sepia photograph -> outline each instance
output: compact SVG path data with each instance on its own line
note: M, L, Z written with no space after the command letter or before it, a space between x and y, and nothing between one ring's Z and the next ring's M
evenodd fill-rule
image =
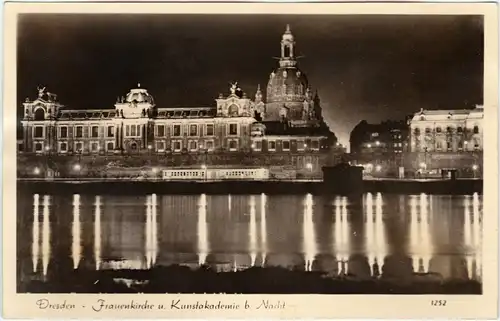
M130 7L131 12L20 12L15 18L15 74L10 109L12 117L3 137L17 142L10 155L16 167L6 168L15 177L9 199L16 232L10 240L15 258L14 280L16 294L201 294L321 295L330 298L354 295L430 295L428 306L445 306L442 295L481 296L485 295L484 261L485 215L498 215L485 210L485 180L498 169L487 167L485 154L497 165L496 100L486 100L485 15L480 13L419 14L364 14L327 12L197 13L144 12ZM226 302L217 300L192 303L168 300L169 309L233 309L231 301ZM71 310L71 304L43 297L34 303L33 310ZM269 310L287 309L287 301L275 296L272 300L255 300L256 305ZM113 309L102 300L92 305L92 311Z

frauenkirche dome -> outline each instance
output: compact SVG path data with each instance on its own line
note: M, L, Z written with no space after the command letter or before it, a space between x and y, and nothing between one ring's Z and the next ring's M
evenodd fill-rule
M279 66L270 75L267 88L266 111L266 120L279 120L285 108L288 119L299 119L303 118L304 102L311 101L311 95L307 78L305 74L297 67L297 58L294 53L295 45L294 37L288 24L285 32L282 36L281 45L281 56L279 59Z

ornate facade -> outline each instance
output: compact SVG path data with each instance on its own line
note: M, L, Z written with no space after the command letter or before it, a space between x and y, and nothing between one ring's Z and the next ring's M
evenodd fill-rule
M476 106L476 108L471 110L422 110L414 115L410 123L410 146L412 152L454 152L483 151L482 126L484 112L482 106Z
M303 165L313 162L319 170L321 163L317 154L331 153L337 140L321 117L320 99L317 95L313 98L305 75L298 69L294 50L295 42L288 25L281 42L282 53L278 67L271 75L267 89L267 101L263 101L263 95L259 85L252 101L236 83L231 84L228 95L219 94L214 107L186 107L170 108L157 105L152 95L139 84L124 96L118 98L114 108L95 110L70 110L58 102L57 96L40 88L36 100L27 99L24 103L23 132L23 153L69 155L123 155L146 154L164 155L179 154L242 153L249 155L267 154L312 155Z

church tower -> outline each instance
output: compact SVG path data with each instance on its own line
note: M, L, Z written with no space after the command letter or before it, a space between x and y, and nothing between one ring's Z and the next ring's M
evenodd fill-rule
M266 110L264 120L265 121L300 120L304 119L304 104L313 106L311 100L306 94L309 87L306 75L297 67L296 44L294 36L289 25L287 25L280 43L281 47L281 55L279 58L279 65L270 75L267 88L266 97Z

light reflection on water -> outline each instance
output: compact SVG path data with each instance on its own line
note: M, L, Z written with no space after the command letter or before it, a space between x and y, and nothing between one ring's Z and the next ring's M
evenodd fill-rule
M29 242L32 251L19 253L22 273L47 275L51 269L110 269L122 268L145 269L158 265L183 264L228 264L234 269L256 266L279 266L300 268L307 271L321 270L339 275L378 276L390 270L395 261L390 257L407 257L413 271L423 273L439 273L442 277L481 279L482 196L477 194L463 196L367 194L356 198L341 196L314 196L310 194L299 196L241 195L213 196L204 194L197 196L147 195L141 196L73 195L68 210L68 196L28 195L33 205L20 213L32 227L32 233L19 242ZM64 266L67 256L72 262L71 266ZM39 270L40 258L43 264Z

